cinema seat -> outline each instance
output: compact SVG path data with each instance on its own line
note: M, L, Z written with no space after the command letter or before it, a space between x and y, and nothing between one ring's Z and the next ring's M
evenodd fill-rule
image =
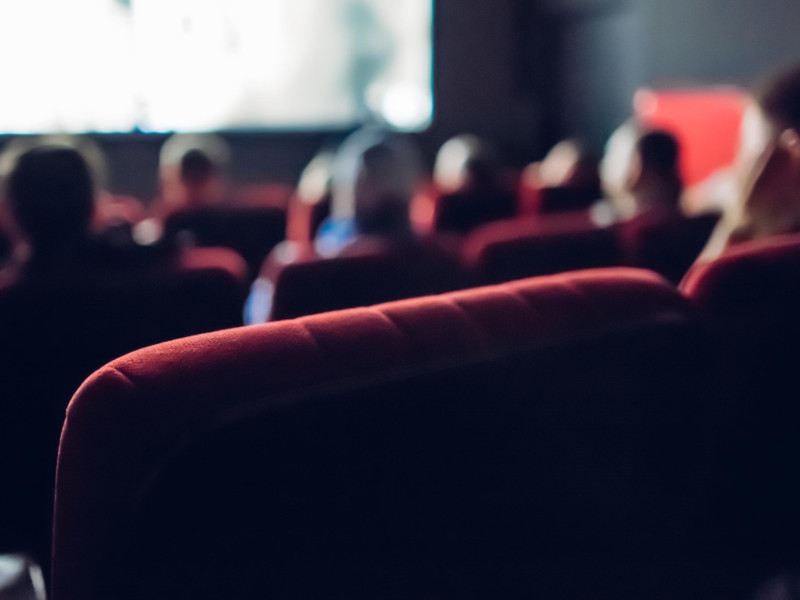
M599 228L592 224L586 212L576 212L571 214L552 216L546 218L530 217L501 221L483 226L465 238L462 244L462 260L473 281L480 284L495 283L528 277L580 269L613 266L623 264L614 228Z
M194 249L177 254L166 266L131 269L129 256L125 256L126 269L104 269L94 272L63 272L46 277L30 276L0 288L0 421L0 455L4 456L0 502L0 552L27 552L45 565L49 562L54 472L58 440L68 399L80 383L95 370L115 357L151 344L196 333L231 327L241 323L241 309L245 287L245 269L242 259L228 249Z
M387 597L653 597L667 591L681 555L682 518L692 490L692 467L697 461L696 400L705 393L703 356L710 351L682 296L655 275L635 270L613 269L549 277L207 334L147 348L114 361L91 376L70 401L58 459L52 592L55 600L104 598Z
M174 213L167 218L164 225L164 240L187 245L231 248L244 257L253 276L257 273L261 263L273 247L286 237L286 209L269 206L215 206L189 209Z
M269 320L279 320L346 308L364 306L394 300L445 292L460 287L462 281L457 258L433 238L390 243L375 238L362 240L335 257L327 258L321 257L301 244L283 243L269 256L262 268L261 277L271 285L273 290L272 305Z
M653 219L645 217L635 218L619 224L617 228L621 247L625 257L625 264L655 271L677 285L705 247L719 219L719 214L704 214L686 218Z
M526 214L536 214L540 215L576 211L588 210L592 204L602 197L602 193L598 185L587 186L569 185L562 185L539 188L523 187L520 193L522 210Z
M800 486L793 474L800 459L800 403L798 397L797 369L800 357L800 236L784 236L734 247L715 261L695 265L681 284L681 289L694 304L721 343L725 384L718 392L726 399L718 465L709 481L710 499L702 518L707 536L720 548L720 556L728 560L722 569L754 582L761 581L781 570L800 568Z
M486 191L464 191L438 194L434 201L433 228L434 232L445 232L463 235L483 224L513 217L517 212L517 198L513 192L501 189Z

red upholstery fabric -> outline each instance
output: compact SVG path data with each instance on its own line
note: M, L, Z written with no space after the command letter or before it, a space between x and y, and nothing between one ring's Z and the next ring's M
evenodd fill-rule
M283 244L273 252L262 267L262 276L271 281L274 287L270 320L279 320L346 308L370 305L388 301L445 292L458 288L461 281L456 258L438 240L421 238L390 242L374 238L362 238L343 249L339 255L329 258L320 257L299 244Z
M564 215L507 220L490 224L476 230L465 239L462 246L462 260L476 282L493 283L520 278L580 269L620 265L622 261L614 229L595 227L586 212L576 212Z
M0 495L0 513L6 516L0 530L0 551L27 551L46 565L49 554L55 456L67 401L78 385L96 369L119 355L151 344L196 333L231 327L241 323L241 309L245 288L243 260L228 249L198 249L181 252L165 264L134 267L130 256L123 256L122 265L105 264L105 268L47 274L27 274L0 288L0 417L0 454L9 458L3 474L4 493Z
M780 310L781 318L797 314L796 294L800 293L800 236L786 235L764 241L747 243L732 248L715 261L695 264L681 283L681 290L714 320L738 321L742 326L754 320L772 319L775 315L774 310Z
M655 271L676 284L681 280L706 245L719 218L718 214L707 214L684 218L679 216L661 217L644 214L618 225L618 233L626 264Z
M686 302L671 287L651 273L626 269L612 269L543 278L411 300L202 335L150 347L115 360L91 376L71 399L62 435L58 464L53 563L53 596L55 600L92 599L108 534L142 479L183 432L226 409L260 400L278 407L286 394L393 373L418 373L443 365L461 364L521 348L546 348L579 337L603 334L610 329L632 331L643 322L669 323L686 316Z

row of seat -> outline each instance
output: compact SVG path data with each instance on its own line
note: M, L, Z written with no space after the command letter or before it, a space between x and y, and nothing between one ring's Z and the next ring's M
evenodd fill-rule
M200 335L146 348L113 361L88 379L70 402L60 444L56 485L52 591L55 600L106 598L249 598L256 597L407 598L564 597L746 598L771 570L797 566L800 556L799 490L791 473L800 452L794 370L797 359L800 240L787 237L765 246L745 247L712 264L695 266L679 291L653 273L623 267L576 272Z
M717 215L704 215L683 219L655 220L640 219L607 227L596 227L585 212L549 218L517 218L484 225L462 239L435 237L414 241L361 243L336 258L320 258L306 245L288 242L277 247L262 266L261 277L273 287L270 321L451 290L579 269L621 265L636 266L656 271L674 283L680 280L704 247L717 220Z
M6 358L0 368L3 396L0 406L0 431L4 450L17 454L24 447L26 459L7 472L7 481L14 482L17 494L0 501L0 507L19 517L0 529L0 550L25 549L45 560L50 537L47 519L52 492L53 459L67 396L94 370L116 357L148 345L193 334L240 325L249 274L239 257L228 249L186 249L179 252L158 248L139 248L115 253L109 264L99 264L97 273L68 272L57 278L31 278L0 288L0 345ZM515 220L484 227L461 243L465 272L457 258L458 250L431 243L397 244L361 244L358 250L334 259L321 259L311 252L285 253L290 246L284 245L265 263L263 275L275 283L271 318L275 320L429 294L560 270L624 263L618 249L619 232L617 228L596 229L575 216L547 228L536 222ZM217 224L215 232L238 230L215 209L195 214ZM212 235L194 239L202 243L222 243L226 239ZM242 246L259 237L255 235L240 237ZM253 233L259 230L258 221L252 221ZM243 218L249 211L233 212ZM37 376L46 367L47 377Z
M416 224L429 232L471 237L471 246L494 243L493 236L505 238L515 235L544 236L568 230L593 228L588 216L588 209L597 197L596 190L563 186L536 190L536 208L524 208L525 212L517 211L513 202L504 202L492 197L468 198L463 194L440 194L428 201L432 206L432 225ZM252 273L256 273L269 251L283 239L302 243L312 241L329 208L329 200L311 204L296 199L285 208L272 205L222 206L182 211L168 217L165 224L165 237L207 246L226 246L235 249L246 259ZM695 226L661 226L657 224L627 224L615 245L610 243L591 249L590 255L597 257L594 261L576 257L566 262L567 268L580 268L590 266L627 264L654 269L677 282L694 259L707 238L715 220L711 214L689 219ZM513 276L526 276L563 271L556 258L551 266L546 257L536 269L519 270ZM463 204L473 208L470 218L449 215L464 208ZM500 275L493 279L500 282L506 276ZM419 201L413 208L419 210Z

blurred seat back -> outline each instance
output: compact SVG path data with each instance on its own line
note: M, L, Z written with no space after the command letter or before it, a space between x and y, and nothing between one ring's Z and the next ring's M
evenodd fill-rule
M517 198L513 192L502 189L494 190L480 190L445 193L438 195L435 200L433 220L433 230L439 232L448 232L458 234L464 234L485 223L513 217L517 212Z
M651 219L646 217L632 219L617 225L626 264L655 271L677 285L705 247L719 219L719 214L705 214L686 218Z
M277 320L413 297L445 292L460 287L461 279L457 259L434 239L389 242L371 238L360 240L335 257L323 258L313 253L291 252L289 247L283 246L270 255L262 270L262 276L272 282L273 292L270 320Z
M599 186L562 185L542 188L536 191L535 201L528 200L528 205L533 207L533 212L540 214L550 214L564 212L586 210L602 196Z
M612 266L622 264L622 259L614 228L598 228L592 224L587 213L577 212L569 215L509 220L487 225L475 231L464 240L462 246L462 259L473 280L478 283L494 283L527 277L579 269Z
M210 207L187 209L170 215L166 220L164 226L164 237L167 241L199 246L227 247L236 251L245 259L252 275L256 274L260 265L271 249L286 237L286 209L270 206L215 206Z
M557 276L209 334L149 348L115 361L89 378L70 403L60 449L57 485L53 588L55 600L148 596L158 598L332 597L647 597L663 593L681 555L682 518L691 488L691 466L697 462L696 396L704 393L699 356L708 349L682 298L652 273L617 269ZM224 427L196 437L188 434L213 422ZM180 439L188 440L175 456L172 450Z

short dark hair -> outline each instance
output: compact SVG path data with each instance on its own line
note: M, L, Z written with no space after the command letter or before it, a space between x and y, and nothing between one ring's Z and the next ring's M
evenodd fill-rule
M652 169L662 173L674 173L678 168L680 149L679 142L673 134L664 130L654 130L642 134L637 141L636 148L644 168Z
M183 182L193 184L200 184L205 182L212 178L217 171L217 167L209 156L202 149L194 148L189 150L181 157L180 166L180 177Z
M55 241L80 236L88 231L94 211L94 184L89 165L77 149L66 146L45 145L31 149L19 156L6 181L6 195L13 217L25 235L35 244L49 244Z
M800 131L800 66L795 66L789 69L784 70L770 76L755 88L754 95L755 99L767 117L782 128L792 128Z

